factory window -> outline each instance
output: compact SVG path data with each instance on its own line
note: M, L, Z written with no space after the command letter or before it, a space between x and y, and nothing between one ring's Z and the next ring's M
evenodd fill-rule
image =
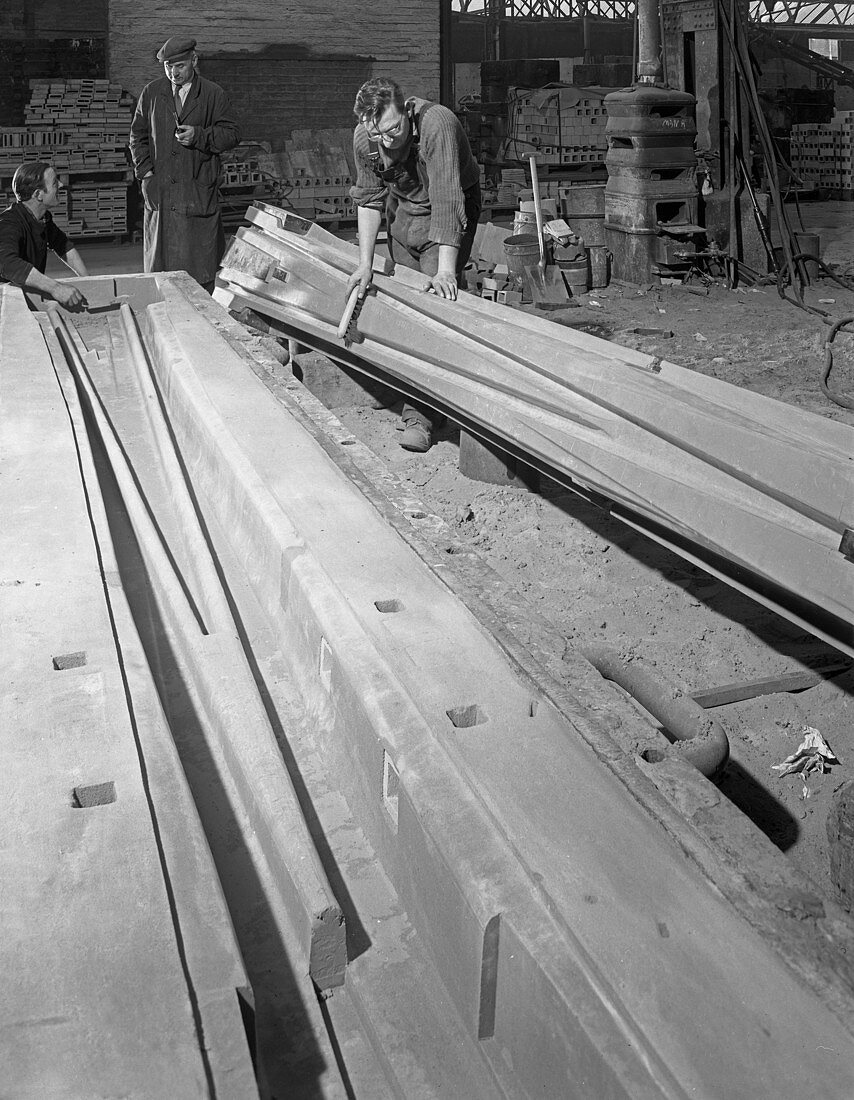
M839 60L839 41L836 39L809 39L809 49L812 51L832 60Z

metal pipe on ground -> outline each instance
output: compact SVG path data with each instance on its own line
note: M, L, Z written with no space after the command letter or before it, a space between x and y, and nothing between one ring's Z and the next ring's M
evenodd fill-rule
M658 763L673 751L683 757L709 779L714 779L721 774L729 759L728 738L719 724L684 691L654 674L634 657L629 663L618 651L606 646L589 646L582 649L583 654L604 678L617 684L660 722L669 736L676 740L671 749L647 749L641 754L649 763Z

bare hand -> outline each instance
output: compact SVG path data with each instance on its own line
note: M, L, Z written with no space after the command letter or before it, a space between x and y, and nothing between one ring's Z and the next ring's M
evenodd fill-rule
M175 133L175 137L182 146L187 147L191 146L194 141L197 127L184 124L179 124L176 129Z
M458 292L457 282L455 273L448 273L438 272L436 275L432 276L429 291L447 299L456 300Z
M347 285L347 298L354 287L359 286L359 298L363 298L372 280L373 271L371 266L364 265L360 265L353 274L349 277Z
M52 296L57 303L69 310L78 310L85 309L88 305L87 300L80 290L75 287L59 284L54 291Z

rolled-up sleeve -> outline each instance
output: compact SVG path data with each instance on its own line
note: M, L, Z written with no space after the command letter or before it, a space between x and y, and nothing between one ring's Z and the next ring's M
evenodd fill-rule
M388 188L377 177L368 158L370 153L370 142L363 127L360 123L355 129L353 143L354 158L356 169L356 179L349 193L356 206L383 211Z

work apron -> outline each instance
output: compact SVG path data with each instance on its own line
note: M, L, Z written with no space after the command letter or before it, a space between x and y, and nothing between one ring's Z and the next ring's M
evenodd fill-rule
M420 130L423 113L433 104L426 102L418 113L409 111L412 138L405 160L385 163L378 144L371 142L371 159L377 178L387 186L386 215L389 254L393 261L431 276L437 274L439 246L429 238L432 212L429 195L429 182L426 166L420 156ZM456 274L458 282L462 282L463 270L470 256L482 207L480 184L476 182L464 192L466 222L458 252Z

